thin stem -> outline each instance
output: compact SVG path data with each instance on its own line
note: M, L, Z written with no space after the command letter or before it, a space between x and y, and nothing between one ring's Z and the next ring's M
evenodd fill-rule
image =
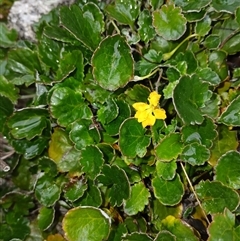
M159 69L158 66L154 71L145 76L140 76L142 77L138 76L134 76L134 79L131 81L136 81L134 82L139 81L140 81L148 78L155 74Z
M27 99L35 97L35 94L30 94L32 95L23 95L18 98L20 99Z
M158 94L158 90L160 83L160 81L162 77L163 70L161 68L159 71L159 75L158 79L156 83L155 89Z
M228 37L225 38L219 47L220 49L223 48L223 47L226 43L227 42L233 37L240 32L240 29L236 29L235 31L231 33Z
M0 170L5 171L3 172L8 172L10 170L10 166L4 161L1 159L0 160Z
M110 21L119 35L121 34L120 30L119 29L113 20L110 20Z
M163 54L163 60L165 61L171 58L173 54L177 51L180 46L181 48L182 43L183 44L188 40L193 37L195 37L199 35L197 34L193 34L191 35L190 35L183 40L177 47L170 52L168 53Z
M209 221L207 216L201 204L200 200L199 200L197 195L194 189L194 187L193 187L191 182L185 169L181 161L180 164L187 180L194 195L200 207L201 208L206 220L209 225L210 223L210 221Z

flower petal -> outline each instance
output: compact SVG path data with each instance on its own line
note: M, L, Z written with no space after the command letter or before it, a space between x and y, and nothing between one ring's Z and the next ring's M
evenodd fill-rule
M141 111L137 111L134 117L137 118L138 118L138 122L141 122L147 119L150 114L151 116L151 111L152 113L151 109L146 109L148 110Z
M150 114L147 119L142 122L142 126L145 128L147 126L153 126L155 124L156 118L151 114Z
M135 103L132 105L134 109L136 109L138 111L143 111L147 109L148 107L149 109L149 105L145 103L141 102L136 102L138 103Z
M151 105L155 107L157 107L159 104L159 102L161 95L159 95L156 91L152 91L154 92L151 92L148 99L150 104Z
M162 120L166 119L167 115L166 117L166 113L165 110L161 108L156 108L158 109L154 109L153 112L156 119L164 119Z

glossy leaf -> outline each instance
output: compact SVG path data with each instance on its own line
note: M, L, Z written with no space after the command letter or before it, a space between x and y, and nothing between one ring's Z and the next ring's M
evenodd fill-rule
M109 200L112 206L116 206L114 205L120 206L125 198L126 201L129 197L130 193L130 188L129 181L126 174L122 169L115 165L111 166L107 165L104 165L102 169L102 174L100 174L97 178L98 181L109 188Z
M184 10L182 11L189 12L194 12L194 13L198 12L203 8L207 6L211 1L212 0L204 0L200 1L190 0L173 0L174 4L176 4L176 5L181 7Z
M178 174L171 180L164 180L164 179L160 177L156 177L152 180L152 184L154 192L155 197L163 204L166 205L173 206L179 203L181 200L184 193L184 190L183 185Z
M214 141L213 146L211 149L211 156L209 162L210 164L214 166L216 165L218 160L221 156L227 152L232 150L236 150L238 144L236 136L237 135L236 131L233 131L229 130L229 128L225 126L219 126L218 131L218 135L216 140Z
M16 30L14 29L8 29L6 25L2 21L0 25L1 38L0 43L0 47L5 48L13 47L16 43L16 42L18 35Z
M216 176L215 174L215 180L222 182L223 184L228 186L234 189L240 189L240 175L239 177L240 169L240 155L238 152L234 151L230 151L225 154L218 160L218 164L215 167Z
M145 205L147 205L149 201L148 200L149 196L150 198L150 194L148 190L142 182L141 182L134 184L131 189L131 194L124 204L124 212L129 215L134 215L144 210Z
M208 89L208 84L204 82L201 81L198 76L194 75L190 76L184 76L180 78L179 82L175 88L173 94L173 99L174 105L179 116L183 121L186 124L200 124L202 123L204 119L199 108L203 106L206 101L210 99L211 95L211 93Z
M207 147L211 147L213 144L213 142L217 136L216 126L210 118L205 118L205 119L202 124L203 125L196 125L184 126L182 129L182 138L185 143L189 143L198 142Z
M76 149L80 150L80 151L88 145L95 144L97 144L100 140L100 135L97 126L91 121L93 120L82 119L75 121L71 126L71 130L69 134L69 136L71 140L75 145Z
M181 137L180 135L176 133L173 133L169 135L162 139L155 149L158 160L163 161L169 162L174 159L176 159L181 152L183 147L183 145L181 142Z
M141 11L141 12L138 19L138 23L139 27L138 32L140 36L141 40L147 42L152 39L155 35L156 34L154 29L152 25L152 17L150 13L146 8L145 10Z
M239 196L237 192L218 181L201 181L196 187L196 192L198 196L202 203L203 208L204 208L207 213L214 214L219 212L223 212L224 208L228 208L230 211L234 211L237 207L239 204Z
M141 233L135 232L130 234L124 235L124 238L123 236L122 241L134 241L136 240L141 241L152 241L152 238L146 234L145 233Z
M118 35L105 38L100 44L98 48L94 53L92 58L93 74L96 80L102 88L109 90L115 90L126 85L133 77L133 61L130 48L123 38Z
M201 80L207 82L211 85L216 85L220 84L221 80L217 74L217 73L213 71L210 68L206 67L208 68L203 68L199 69L199 71L197 73Z
M181 13L181 9L178 7L173 6L175 5L163 5L160 10L157 10L153 12L153 26L155 27L157 34L163 37L164 39L169 40L176 40L178 39L185 33L186 29L186 22L187 22L185 18Z
M105 9L110 16L115 19L119 22L123 24L129 25L133 28L132 29L134 28L134 23L139 14L140 9L139 2L138 0L126 0L124 1L120 0L116 0L111 6L109 3Z
M101 40L101 34L104 28L103 15L102 13L96 5L92 3L85 4L82 10L78 5L73 5L69 7L65 7L65 6L60 9L60 19L62 26L75 36L74 37L85 45L92 50L95 50Z
M10 82L3 76L0 76L0 95L3 96L4 96L9 99L15 104L16 104L18 97L19 93L18 95L19 90Z
M155 241L176 241L176 236L169 232L169 231L164 230L160 232L159 232L154 240Z
M36 136L40 136L41 135L43 130L47 127L47 121L48 121L46 117L48 113L46 109L34 108L30 108L26 109L23 109L19 111L14 113L11 117L8 122L8 125L10 129L11 134L17 139L21 139L26 138L27 140L31 140L32 139Z
M66 126L72 123L78 119L84 118L89 119L93 116L92 115L91 111L84 101L84 100L81 94L74 91L69 88L66 87L62 88L56 88L53 93L51 97L50 104L50 109L52 114L56 119L57 117L58 123L62 126Z
M235 215L231 213L227 208L226 210L225 208L224 213L220 213L213 216L213 220L209 227L209 241L218 241L219 239L226 240L237 240L240 238L239 227L238 225L236 228L235 221Z
M219 122L226 124L224 125L233 126L240 126L240 108L239 110L240 102L240 96L237 96L229 105L225 111L222 114L219 119Z
M229 3L226 6L226 2L223 0L212 0L212 5L215 10L219 12L223 12L234 13L234 11L235 11L238 6L239 8L239 3L234 1L227 2Z
M119 135L119 146L123 155L127 156L132 158L137 156L142 157L146 154L147 150L145 149L149 146L150 142L150 136L145 135L146 129L142 127L142 125L134 118L129 118L124 121L120 128Z
M38 225L41 230L45 230L49 228L53 222L55 215L55 210L52 208L43 207L39 210L39 214L37 219L38 221Z
M195 33L199 35L200 36L204 36L208 34L208 33L211 29L211 19L207 14L202 20L197 22L195 28Z
M111 221L109 216L105 212L100 209L92 207L86 206L75 208L68 211L63 220L63 229L65 233L68 240L71 241L84 241L88 240L97 241L102 240L107 238L109 234Z
M161 229L169 231L170 233L176 236L176 240L187 241L195 241L199 240L194 234L194 232L187 226L185 222L178 219L173 216L169 215L162 221L162 225Z
M212 35L208 35L205 40L203 44L204 44L205 47L211 49L215 49L219 47L220 43L220 38L219 36L215 34L210 34Z
M156 167L157 175L158 177L162 177L165 180L172 180L174 177L176 173L177 165L175 161L167 162L157 161L156 163Z
M87 184L86 184L85 180L77 180L75 183L75 180L72 184L70 181L70 183L66 185L65 190L64 197L69 201L73 202L77 200L84 195L84 191L85 192L87 188Z
M186 146L185 146L182 152L181 157L182 160L194 166L197 165L203 165L209 159L210 155L210 151L204 146L198 143L192 143Z
M87 146L83 151L82 149L82 153L80 161L82 167L82 171L86 173L91 179L93 179L99 174L101 169L104 162L103 155L99 148L91 145L92 146Z

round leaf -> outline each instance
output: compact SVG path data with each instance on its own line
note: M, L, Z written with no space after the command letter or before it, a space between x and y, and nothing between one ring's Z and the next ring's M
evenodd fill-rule
M105 38L100 44L98 48L95 52L92 58L93 74L96 80L102 88L109 90L115 90L126 85L133 77L133 60L130 47L122 37L118 35Z
M95 146L88 146L83 150L82 151L82 155L80 161L82 167L82 171L86 173L91 179L95 179L95 178L100 172L102 166L104 162L103 155L99 148Z
M215 168L216 173L215 178L217 180L222 182L223 184L235 189L240 189L240 155L238 152L234 151L229 151L231 152L228 152L219 159L218 162L217 166Z
M238 6L239 8L239 2L234 0L227 1L227 5L225 0L212 0L212 6L215 10L219 12L223 12L234 13L234 11L235 11Z
M183 145L181 142L181 138L180 134L176 133L171 133L171 134L167 136L163 139L161 141L156 148L156 153L158 160L164 161L168 162L174 159L176 159L181 152L183 147Z
M64 87L60 87L62 88L56 88L53 93L51 97L50 104L50 109L52 114L56 119L57 117L58 122L60 125L65 127L72 123L78 119L84 118L89 119L93 116L92 115L91 111L85 102L81 94L70 89L71 88Z
M239 109L240 103L240 96L237 96L230 104L227 108L222 114L219 119L219 122L221 122L229 126L240 126L240 107Z
M160 232L159 232L154 240L155 241L176 241L176 236L169 232L169 231L164 230Z
M195 165L203 165L209 159L210 155L210 151L204 146L198 143L192 143L186 146L185 147L182 152L181 157L182 160L185 161L194 166Z
M146 129L142 127L141 123L137 123L139 122L134 118L130 118L126 120L125 120L121 126L120 128L119 141L119 146L123 155L127 156L132 158L137 156L142 157L146 154L147 150L146 148L149 146L150 142L150 136L145 135Z
M84 241L88 240L95 241L103 240L107 238L109 234L111 221L108 215L100 209L86 206L76 208L72 209L67 212L63 220L63 229L68 240L71 241Z
M187 20L185 18L181 13L181 8L177 7L173 5L163 5L160 10L157 10L153 12L153 26L155 27L157 34L163 37L164 39L169 40L176 40L178 39L185 33Z
M182 8L184 12L194 12L195 15L197 11L198 12L203 8L207 6L211 1L212 0L203 0L199 1L191 0L173 0L174 4L176 4L176 5L181 7Z
M173 97L173 99L174 105L178 114L185 124L200 124L202 123L204 119L199 108L200 107L204 106L204 103L211 97L211 93L208 89L208 84L204 82L201 81L197 75L192 75L191 77L189 76L182 76L174 90Z
M43 130L47 127L47 119L46 117L48 114L47 110L43 109L31 108L27 109L23 109L14 113L11 117L8 122L8 125L10 129L11 134L17 139L27 138L25 139L29 140L33 139L35 136L39 136L41 135Z
M199 198L202 202L202 205L206 212L212 214L220 212L223 212L224 209L227 208L231 211L235 210L239 204L239 196L237 192L236 192L232 189L222 184L221 182L217 181L201 181L196 187L196 192Z
M149 201L148 199L150 196L150 194L148 190L143 183L144 182L138 182L140 183L136 183L132 188L130 198L126 200L125 204L124 205L124 210L126 214L130 215L134 215L138 213L139 212L144 210L145 205L147 205Z
M211 29L211 18L207 15L206 14L205 18L200 21L197 22L195 28L195 33L199 35L200 36L204 36L208 34L208 33Z
M52 208L43 207L39 210L39 214L37 218L38 222L38 226L41 230L45 230L49 228L53 222L55 215L55 210Z
M174 177L176 173L177 165L175 161L167 162L157 161L156 165L156 169L158 177L162 177L165 180L172 180Z
M171 180L163 180L165 179L159 177L155 177L152 181L153 188L155 197L159 199L159 200L162 204L167 205L173 206L177 204L181 201L182 197L184 194L184 190L183 185L180 178L178 174Z

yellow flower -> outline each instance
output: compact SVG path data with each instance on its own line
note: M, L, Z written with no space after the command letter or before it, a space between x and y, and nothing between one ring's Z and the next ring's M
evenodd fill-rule
M166 114L165 110L159 107L159 102L161 95L160 95L155 91L153 92L151 92L148 98L149 104L144 103L142 102L138 102L133 104L133 108L137 111L134 117L138 119L138 122L141 122L143 127L145 128L147 126L153 126L155 123L156 119L166 119Z

